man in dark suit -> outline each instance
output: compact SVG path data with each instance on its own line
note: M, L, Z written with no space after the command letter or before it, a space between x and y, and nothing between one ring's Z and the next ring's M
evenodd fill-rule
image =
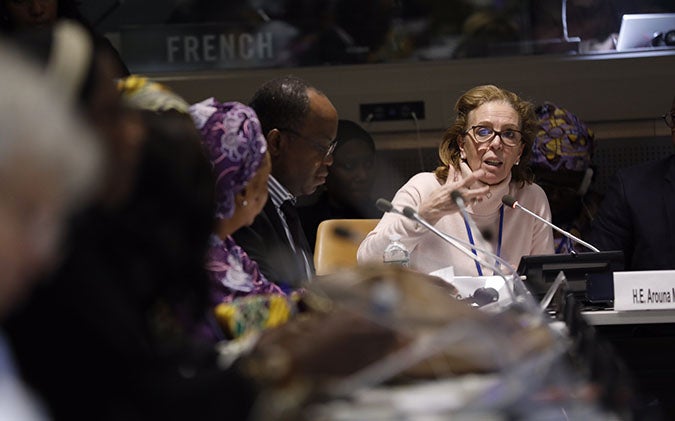
M301 79L293 76L287 76L268 81L256 91L250 105L257 113L267 140L272 162L272 170L268 181L269 197L265 206L252 225L238 230L233 236L236 241L257 263L266 278L288 290L300 287L314 275L313 256L298 218L295 203L298 196L311 194L326 181L329 166L333 163L332 153L335 147L338 118L337 112L331 102L324 94Z
M675 153L661 160L638 165L618 171L609 187L602 205L592 225L589 242L602 250L624 250L626 270L658 270L675 269ZM670 128L673 142L675 145L675 97L671 109L664 117L666 125Z

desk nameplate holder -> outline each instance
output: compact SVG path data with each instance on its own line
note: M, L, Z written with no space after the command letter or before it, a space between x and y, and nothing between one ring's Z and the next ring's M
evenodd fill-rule
M614 272L613 276L614 288L614 309L618 311L653 310L675 309L675 270L665 270L661 271L644 271Z

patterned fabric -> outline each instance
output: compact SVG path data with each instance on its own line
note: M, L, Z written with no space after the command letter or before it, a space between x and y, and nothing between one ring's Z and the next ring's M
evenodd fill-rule
M132 75L118 81L117 87L121 94L124 101L131 107L136 109L161 112L173 110L187 115L189 104L179 96L171 91L168 87L140 76Z
M295 295L290 298L275 294L268 294L240 298L230 303L223 303L217 306L215 312L216 318L228 338L236 339L251 333L257 332L282 325L297 313L297 303L299 295Z
M561 235L556 236L554 232L554 248L556 254L568 254L572 252L576 252L575 244L572 240L565 236ZM577 237L581 238L582 234L576 229L569 226L561 226L562 229L567 231L571 233Z
M281 289L276 285L266 280L260 271L256 262L250 259L244 250L238 246L232 237L228 237L223 241L217 235L212 235L210 239L210 246L207 253L206 268L212 284L211 291L212 304L217 305L223 302L230 303L241 296L276 293L284 295Z
M570 112L551 103L547 102L535 109L539 122L538 131L533 144L533 152L530 164L535 167L540 167L554 171L564 169L584 172L591 164L594 142L594 133L576 116Z
M189 111L197 128L199 129L206 152L212 164L216 177L216 217L220 219L227 219L233 215L235 208L235 197L247 184L259 168L266 154L267 146L258 118L253 109L237 102L218 103L213 97L191 106Z

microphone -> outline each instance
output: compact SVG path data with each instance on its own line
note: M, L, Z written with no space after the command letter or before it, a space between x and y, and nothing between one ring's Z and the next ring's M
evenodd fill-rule
M454 202L459 206L464 207L465 205L465 203L463 197L459 191L457 190L453 190L451 193L451 197Z
M586 242L566 231L562 229L531 211L519 204L517 200L513 196L507 195L502 196L502 202L506 205L514 209L518 208L523 211L549 226L571 240L586 247L594 252L600 252L600 250L594 246Z
M403 207L403 215L419 223L450 244L467 256L482 266L493 270L493 273L502 278L511 297L513 302L517 303L515 292L509 287L509 283L501 269L495 265L482 258L465 247L464 244L467 244L474 249L488 255L512 270L514 274L514 282L517 275L509 263L505 261L500 257L495 255L491 252L457 239L440 231L424 219L413 209L409 206Z
M416 221L424 226L438 236L464 253L470 253L470 257L474 260L476 259L476 255L472 253L463 246L471 247L476 250L489 255L492 255L492 253L482 248L472 245L468 242L461 240L443 233L436 229L435 227L419 216L415 210L408 206L405 207L402 212L393 207L392 203L385 199L381 198L376 201L376 207L382 211L395 213ZM500 263L510 267L510 264L498 256L495 256Z
M378 198L375 204L378 209L386 213L391 212L401 215L403 215L403 213L393 207L393 204L389 201L383 198Z
M384 199L378 199L376 203L377 207L384 212L391 212L402 215L419 223L439 237L457 249L471 259L483 266L493 270L495 274L502 278L514 304L520 301L516 299L515 291L517 285L525 294L529 291L522 283L520 277L510 263L504 259L483 248L473 245L466 241L461 240L446 234L440 231L424 219L412 208L408 206L404 207L402 212L393 207L392 203ZM501 269L470 251L467 246L493 258L504 267L512 274L512 284L510 285ZM529 306L532 307L532 302Z
M481 307L488 304L499 301L499 292L495 289L491 287L480 287L475 290L473 294L462 301L467 302L473 306Z
M453 190L451 193L451 197L458 207L459 208L463 218L469 225L471 231L476 233L477 238L477 242L482 240L483 244L488 244L486 236L482 231L480 231L475 222L466 209L464 198L458 190ZM479 248L474 245L469 246L474 250L480 251L494 258L497 266L502 265L510 272L514 280L519 277L514 267L507 261L491 251ZM464 244L470 244L469 242Z
M475 250L495 258L498 263L510 269L514 277L518 276L510 264L502 258L483 248L472 244L466 241L461 240L441 232L421 217L415 210L408 206L405 207L402 212L393 207L393 204L385 199L381 198L376 201L376 207L384 212L392 212L404 216L421 224L448 243L460 250L463 253L468 255L472 260L476 261L480 264L489 268L499 275L504 278L503 274L500 269L480 258L465 247L470 247Z
M409 206L404 206L402 214L406 217L419 223L450 244L457 248L464 253L468 253L472 259L479 258L463 246L462 242L461 242L453 237L441 232L436 228L420 216L414 209Z

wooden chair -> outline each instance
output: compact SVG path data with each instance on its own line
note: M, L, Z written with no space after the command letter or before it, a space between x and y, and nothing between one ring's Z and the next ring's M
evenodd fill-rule
M380 219L333 219L323 221L318 225L314 256L314 261L317 275L323 275L335 272L343 268L357 267L356 253L360 243L366 236L378 223Z

